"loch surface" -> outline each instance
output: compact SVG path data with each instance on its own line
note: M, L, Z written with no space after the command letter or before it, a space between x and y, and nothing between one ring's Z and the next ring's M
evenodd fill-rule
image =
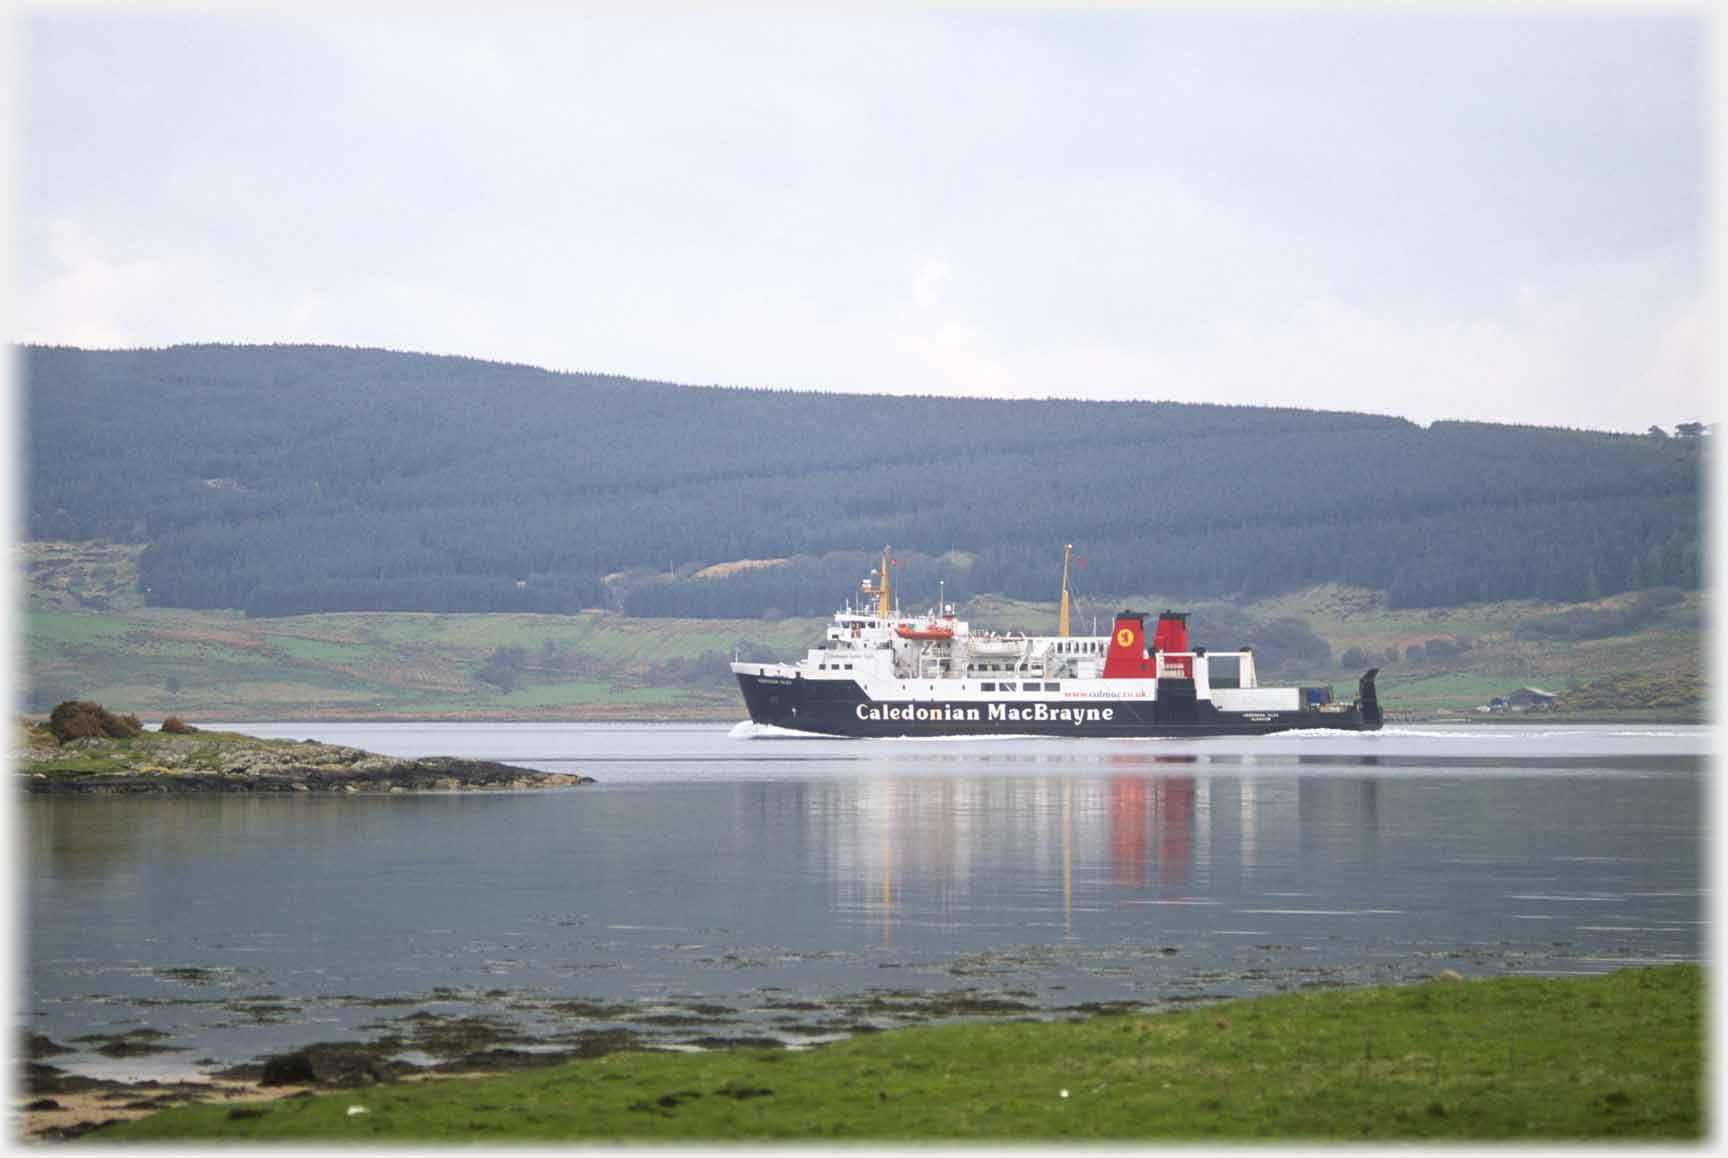
M1708 824L1704 778L1713 733L1707 727L1503 724L1176 742L1059 740L855 741L750 737L748 725L258 724L227 726L267 737L315 738L405 756L468 756L594 776L599 784L561 791L322 798L42 798L20 801L21 1027L75 1047L53 1064L103 1076L145 1077L215 1068L299 1044L370 1037L417 1013L500 1017L521 1026L522 1041L575 1023L630 1027L670 1044L717 1036L816 1042L839 1033L899 1024L932 992L1047 1015L1123 1002L1156 1008L1214 996L1412 980L1450 969L1466 976L1579 973L1703 958ZM94 1043L144 1027L168 1052L104 1058Z

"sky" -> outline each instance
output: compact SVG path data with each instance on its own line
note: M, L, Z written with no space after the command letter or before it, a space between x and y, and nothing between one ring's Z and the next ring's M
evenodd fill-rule
M17 22L12 341L112 348L199 342L316 342L434 352L695 384L944 395L1117 398L1270 405L1635 431L1714 417L1707 371L1707 25L1696 9L1036 9L598 9L359 12L26 10Z

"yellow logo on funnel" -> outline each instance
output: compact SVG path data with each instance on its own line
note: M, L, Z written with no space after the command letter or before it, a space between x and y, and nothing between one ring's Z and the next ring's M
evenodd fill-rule
M1135 637L1132 629L1124 627L1117 632L1116 639L1116 643L1122 647L1128 647L1132 646Z

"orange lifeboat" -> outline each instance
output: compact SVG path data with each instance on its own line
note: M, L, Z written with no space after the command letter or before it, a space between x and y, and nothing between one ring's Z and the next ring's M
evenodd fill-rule
M950 626L935 624L917 627L902 624L896 626L895 631L900 638L911 640L947 640L952 638L954 631Z

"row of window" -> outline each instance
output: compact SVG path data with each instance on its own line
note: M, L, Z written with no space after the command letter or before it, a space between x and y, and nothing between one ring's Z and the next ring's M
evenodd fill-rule
M1019 683L1011 682L981 682L979 686L981 691L990 692L1056 692L1060 690L1060 682L1027 681ZM852 670L853 665L849 663L844 664L838 663L831 664L819 663L816 668L821 671L832 670Z
M1101 645L1100 641L1082 640L1072 640L1070 641L1058 641L1055 647L1055 651L1060 654L1101 654Z
M1026 681L1017 683L1009 681L981 682L978 688L984 692L1060 692L1060 682L1040 681ZM817 664L818 670L852 670L853 664Z

